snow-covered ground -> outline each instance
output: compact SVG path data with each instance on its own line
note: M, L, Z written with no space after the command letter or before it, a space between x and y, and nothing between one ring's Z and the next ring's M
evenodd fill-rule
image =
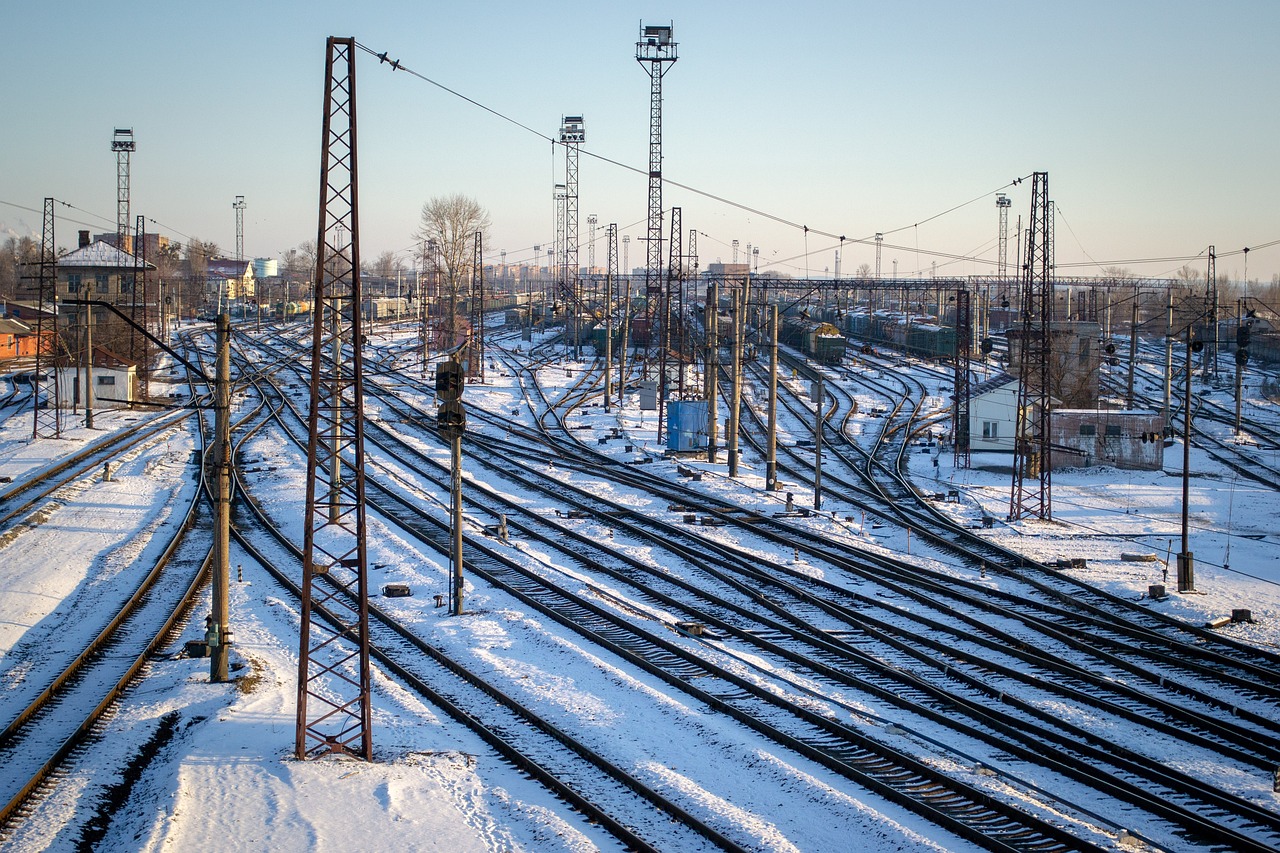
M375 670L374 723L375 762L293 760L299 608L245 553L232 551L232 609L239 680L233 685L208 684L207 662L173 655L153 662L145 682L130 693L99 739L5 842L13 850L423 850L593 850L612 842L502 760L472 734ZM489 590L468 584L470 615L453 619L431 605L431 593L444 591L447 561L423 552L375 517L370 526L374 581L409 579L417 595L394 602L394 613L472 667L482 667L523 686L525 700L593 728L646 779L687 793L706 814L721 815L741 841L762 850L964 850L972 847L900 809L802 763L770 753L727 722L606 659L575 635L536 618ZM0 687L11 691L33 649L58 634L67 644L76 640L76 616L184 498L193 443L185 431L140 453L106 482L63 497L29 532L0 534ZM1164 582L1163 560L1179 550L1180 471L1167 465L1165 472L1145 473L1095 469L1054 473L1054 522L996 523L989 536L1037 558L1084 557L1088 567L1070 571L1097 585L1140 600L1150 584ZM1256 624L1229 625L1223 633L1270 648L1280 647L1280 530L1277 495L1236 477L1203 454L1192 452L1191 549L1196 555L1196 595L1174 595L1147 604L1199 624L1250 607ZM912 454L913 474L926 490L957 489L962 499L942 506L963 519L1006 516L1009 459L975 453L971 469L953 471L947 454L935 470L929 454ZM270 511L300 527L303 475L298 453L266 436L243 451L274 466L256 478ZM30 442L28 413L0 422L0 475L26 476L93 436L77 427L66 440ZM655 412L640 413L632 396L629 407L607 413L596 406L575 417L587 442L616 426L642 451L655 449ZM703 461L705 489L748 506L770 506L778 496L763 494L763 465L747 454L738 482ZM467 403L507 414L523 405L514 377L501 368L466 392ZM808 522L900 555L908 544L826 516ZM569 387L586 365L541 371L542 382ZM717 748L681 756L680 738L705 738ZM98 420L102 431L122 427L132 415L111 414ZM128 806L99 804L104 790L122 782L116 793ZM1123 562L1121 552L1155 553L1157 563ZM675 477L674 463L657 462L647 469ZM184 639L202 635L202 607Z

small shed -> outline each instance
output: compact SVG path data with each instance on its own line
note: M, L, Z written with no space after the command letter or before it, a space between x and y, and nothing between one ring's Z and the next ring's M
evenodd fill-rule
M970 450L975 451L1003 451L1012 453L1014 449L1015 415L1018 399L1018 378L1007 373L1001 373L971 388L969 411L970 435Z
M137 366L104 348L95 347L92 371L93 403L96 408L120 408L130 406L137 398ZM63 407L79 406L83 404L81 388L84 380L84 365L62 367L58 368L59 398Z
M1150 411L1088 409L1065 409L1052 411L1050 418L1050 435L1053 468L1111 465L1124 470L1160 470L1163 466L1164 419L1160 414Z

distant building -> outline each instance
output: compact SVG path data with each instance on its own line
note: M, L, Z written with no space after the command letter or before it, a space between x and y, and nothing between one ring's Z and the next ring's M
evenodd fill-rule
M253 274L256 279L262 279L278 277L278 260L274 258L255 258L253 261Z
M170 239L157 233L145 233L143 241L143 256L147 258L153 258L170 245ZM116 245L117 236L115 232L94 235L91 242L103 242L112 246ZM124 245L120 247L127 253L133 253L134 236L130 234L124 234Z
M253 261L217 258L208 260L205 278L205 299L212 304L228 301L254 298L256 291Z
M80 231L80 247L58 259L56 264L57 294L64 303L60 314L67 324L82 322L83 306L65 304L66 300L96 299L120 306L132 303L135 279L140 270L152 271L156 267L149 263L140 265L136 257L102 240L89 241L87 231ZM104 309L94 309L94 321L99 322L105 320L107 313Z
M1049 394L1064 406L1082 408L1096 406L1099 398L1101 358L1099 343L1101 325L1092 322L1054 321L1050 326L1051 347L1049 361ZM1015 375L1020 375L1022 327L1016 325L1006 332L1010 359L1009 371Z

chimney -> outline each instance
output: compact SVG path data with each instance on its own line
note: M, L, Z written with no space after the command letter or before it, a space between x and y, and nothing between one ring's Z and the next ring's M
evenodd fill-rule
M79 238L79 248L84 248L90 245L90 232L87 230L81 230L78 232Z

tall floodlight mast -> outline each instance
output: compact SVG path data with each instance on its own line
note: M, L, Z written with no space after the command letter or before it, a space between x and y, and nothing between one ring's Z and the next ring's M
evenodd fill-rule
M316 267L313 297L313 343L311 355L308 459L295 756L303 759L337 753L372 759L364 459L357 161L356 128L355 39L330 37L327 42Z
M664 280L661 274L662 260L662 225L663 215L662 190L662 77L677 59L677 45L673 39L673 25L645 25L641 23L640 38L636 46L636 60L645 68L651 79L647 235L647 260L645 274L646 318L649 322L649 341L655 340L653 322L662 302Z
M580 314L581 295L579 285L578 192L578 167L580 146L585 140L585 126L582 116L563 116L560 132L560 143L565 146L566 157L564 270L562 274L567 292L566 299L573 313L573 331L575 347L581 348Z
M1050 391L1051 319L1053 315L1053 257L1051 216L1052 204L1048 197L1048 172L1036 172L1033 176L1031 213L1027 232L1026 253L1022 271L1021 327L1018 394L1014 431L1014 459L1009 521L1031 516L1046 520L1051 519Z
M1013 202L1003 193L997 193L996 202L998 210L998 245L997 268L997 278L1002 281L1007 277L1008 221L1008 211Z
M235 244L236 260L244 260L243 244L244 236L244 212L246 205L243 195L237 195L233 203L233 208L236 212L236 242Z
M122 251L127 251L126 240L130 231L130 154L137 149L131 128L115 128L111 148L117 155L117 232L116 247Z

